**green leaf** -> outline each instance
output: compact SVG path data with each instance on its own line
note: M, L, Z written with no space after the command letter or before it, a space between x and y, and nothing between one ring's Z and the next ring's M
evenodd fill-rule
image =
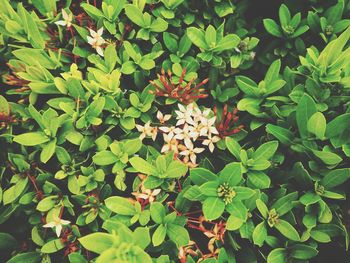
M345 168L341 169L333 170L326 174L326 175L321 181L321 185L328 189L333 188L344 183L345 182L350 179L350 168Z
M282 4L279 9L279 16L280 22L282 26L288 26L290 22L291 18L291 16L290 12L288 8L285 4Z
M5 97L4 98L1 94L0 97L0 113L3 113L5 115L9 115L10 113L10 106L8 102Z
M208 197L203 203L203 207L202 207L204 215L207 220L214 220L220 217L224 211L225 207L225 203L219 198L215 197Z
M220 181L225 182L226 182L231 186L235 186L237 185L243 180L241 168L241 164L239 163L229 163L231 164L227 164L221 171L219 175L219 177Z
M263 217L263 218L267 219L269 214L269 211L266 205L262 200L258 199L257 198L256 203L257 208Z
M234 189L237 195L236 195L235 199L240 200L246 200L252 197L256 193L255 190L248 188L249 187L235 186Z
M259 97L259 91L258 86L254 81L247 77L243 76L238 76L235 78L238 86L246 95L255 97Z
M321 140L323 139L326 131L326 120L324 116L321 112L317 112L313 114L308 121L307 126L307 130L311 133L315 135L316 135L317 138Z
M244 222L244 220L233 215L232 216L231 214L227 220L226 225L226 229L230 231L238 230L243 224Z
M216 181L210 181L203 184L199 187L200 190L203 195L208 196L217 197L218 195L217 190L220 184L220 182Z
M158 246L162 244L163 243L167 232L167 228L162 224L160 224L156 229L152 237L152 242L154 246Z
M267 231L266 227L265 222L260 222L255 228L252 235L253 240L254 244L259 246L260 248L263 245L267 237Z
M283 36L279 26L274 20L270 19L264 19L263 22L264 26L268 33L269 33L274 36L278 37L282 37Z
M182 162L175 160L174 162L173 160L167 168L166 172L167 176L167 178L179 178L183 176L187 173L188 167Z
M277 248L273 250L269 253L269 254L267 258L267 263L286 263L288 262L287 257L287 253L286 249L282 248Z
M259 147L253 154L252 157L256 162L256 160L265 159L267 160L271 158L275 153L278 147L278 141L272 141L265 143L260 146Z
M113 212L118 214L127 216L131 216L136 214L136 210L134 206L129 199L117 196L113 196L111 197L110 197L105 200L105 204L109 210L110 209Z
M170 239L177 244L178 247L184 246L188 244L190 240L190 238L187 230L183 227L178 225L172 224L168 224L167 229L167 234Z
M131 165L139 172L143 173L147 175L155 175L157 174L157 170L156 167L151 164L143 159L137 156L133 157L129 160Z
M205 33L201 30L197 28L193 27L189 27L187 30L187 35L188 37L192 42L194 44L198 47L204 50L210 49L209 48L205 39Z
M40 253L38 252L29 252L25 253L21 253L16 255L6 262L9 263L24 263L22 262L31 263L38 263L42 262L42 257Z
M205 33L205 39L208 46L215 47L216 43L216 31L214 27L215 26L209 25L206 30Z
M47 142L50 140L49 137L42 132L28 132L30 133L25 133L14 137L13 141L25 146L33 146L42 144Z
M46 163L49 161L55 152L57 139L55 138L43 146L42 153L41 151L40 158L41 162Z
M192 168L194 169L190 169L190 178L193 183L197 185L201 185L209 181L212 181L217 179L218 177L217 175L208 170L204 168Z
M155 61L151 59L143 57L140 62L139 65L142 69L147 70L149 70L155 67Z
M145 27L146 25L146 24L143 18L143 14L141 10L136 6L131 4L126 4L124 10L125 8L125 13L130 20L137 25L141 27Z
M231 34L229 34L222 38L213 50L215 52L220 52L228 50L232 50L233 49L239 44L240 40L240 39L237 35Z
M153 32L162 32L166 31L168 27L168 23L163 19L162 18L158 18L154 21L153 21L150 27L150 30Z
M278 214L280 216L281 216L287 213L291 210L292 210L294 206L294 202L298 199L298 192L295 191L280 198L273 204L271 206L272 210L274 208Z
M308 121L313 114L317 112L317 110L316 105L314 101L308 94L304 94L304 95L300 100L297 107L296 112L296 116L297 124L299 129L299 133L302 138L304 138L308 136L308 131L307 127Z
M64 248L65 246L61 241L60 239L55 239L48 242L41 248L41 252L44 253L54 253Z
M292 258L303 260L306 260L310 259L314 257L318 254L318 250L310 246L302 244L296 244L291 247L291 251L290 254Z
M276 60L270 65L268 70L266 74L264 79L268 89L270 89L270 84L275 81L278 80L280 70L281 66L281 60L279 59L277 60Z
M340 163L343 159L338 155L334 153L325 151L321 151L313 150L312 151L316 157L317 157L321 160L327 165L336 165Z
M93 157L93 162L98 165L108 165L116 163L119 160L117 156L110 151L104 150L103 151L96 153Z
M159 202L153 202L150 207L151 216L152 220L158 224L161 224L163 221L166 215L165 209L163 205Z
M112 247L113 247L114 242L115 238L111 234L103 233L93 233L86 236L82 237L78 239L82 246L86 249L92 252L99 254Z
M300 241L300 237L298 233L294 227L291 224L284 220L279 219L278 223L277 223L273 226L283 235L289 239L293 241Z
M253 171L248 171L247 176L247 186L253 188L261 189L265 189L269 188L271 183L271 179L263 172L259 171L255 171L251 170Z
M267 124L266 127L266 132L271 134L278 139L281 143L289 145L293 143L294 137L293 133L287 129L286 129L282 127L270 124Z
M94 6L86 3L82 3L81 6L88 15L96 20L97 20L104 17L104 15L102 11Z
M227 148L234 157L238 160L240 160L240 157L241 147L237 141L232 138L226 136L225 141Z
M322 231L314 230L313 229L310 233L311 237L318 242L323 243L327 243L331 242L331 240L330 236L326 233Z
M134 139L133 139L125 141L124 145L123 145L125 153L127 153L129 156L134 154L138 152L141 149L142 145L142 141L138 138Z

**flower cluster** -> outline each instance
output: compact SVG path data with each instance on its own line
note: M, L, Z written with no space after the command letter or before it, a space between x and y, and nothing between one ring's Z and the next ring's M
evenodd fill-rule
M176 117L176 121L175 125L165 125L171 119L171 115L167 114L165 115L159 111L158 111L157 115L160 125L159 127L151 126L151 121L147 122L144 126L140 125L136 125L136 127L141 134L139 139L143 139L147 136L155 140L158 133L162 133L164 143L161 149L162 153L174 152L176 157L191 167L197 166L197 154L201 153L206 149L202 146L207 146L210 152L213 152L215 148L215 144L220 140L219 133L216 127L216 118L212 113L211 109L206 108L202 111L198 106L193 103L186 105L178 104L178 110L175 110Z
M161 85L158 85L154 80L149 82L156 88L155 95L169 98L177 100L182 103L187 104L191 103L197 99L205 98L209 95L206 94L204 89L200 87L207 83L210 79L205 79L198 84L193 86L195 79L193 79L187 83L184 82L184 78L186 73L186 68L184 68L178 82L176 84L173 80L172 74L170 70L166 73L164 69L161 70L161 75L157 75Z

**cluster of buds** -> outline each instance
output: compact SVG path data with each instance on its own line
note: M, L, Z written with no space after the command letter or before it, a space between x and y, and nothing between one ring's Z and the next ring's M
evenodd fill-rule
M154 91L149 91L157 96L165 97L177 100L184 104L188 104L198 99L206 98L209 94L206 94L204 89L200 87L208 82L208 78L204 80L198 84L194 84L195 79L193 79L187 83L184 80L186 72L186 68L184 68L182 73L177 84L173 80L172 74L170 70L166 73L164 69L161 70L161 74L157 76L162 85L158 85L154 80L149 82L157 89Z
M163 133L163 139L164 143L161 152L163 153L174 152L176 158L180 159L190 167L194 167L197 166L196 159L197 161L197 154L201 153L206 149L203 147L199 147L199 145L203 146L207 146L210 152L213 152L215 147L214 144L220 140L219 133L215 127L216 117L211 115L211 110L207 108L202 111L194 104L192 103L186 106L179 104L178 105L179 110L175 111L177 121L175 125L166 125L166 122L171 119L171 115L164 115L160 112L158 112L157 117L160 123L159 127L151 126L150 122L148 122L143 126L138 124L136 127L141 134L140 139L147 137L151 137L155 140L159 132Z
M15 123L19 122L18 121L13 115L4 113L5 112L0 112L0 129L4 129L8 128L10 124Z
M227 183L225 182L219 186L217 190L218 194L218 196L222 198L224 201L226 205L231 203L233 199L236 195L236 193L233 188Z
M271 209L268 214L268 223L271 227L278 223L279 219L279 216L276 210L275 209Z
M239 118L237 115L238 111L236 108L231 111L228 110L228 106L226 103L219 118L218 114L219 115L216 107L215 106L213 110L217 118L216 128L218 132L220 137L223 138L234 134L239 133L244 126L240 125L235 127L235 125Z

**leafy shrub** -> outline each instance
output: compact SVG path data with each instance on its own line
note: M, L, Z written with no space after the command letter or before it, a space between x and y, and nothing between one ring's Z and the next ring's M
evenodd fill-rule
M285 1L268 12L257 10L255 1L241 0L209 0L205 1L175 0L137 0L67 1L45 0L18 1L0 0L0 43L2 87L0 98L0 173L1 177L0 200L0 249L3 261L14 262L228 262L322 262L321 248L334 254L333 247L338 245L343 252L349 248L349 207L344 200L349 196L350 162L350 46L350 2L345 0L331 1Z

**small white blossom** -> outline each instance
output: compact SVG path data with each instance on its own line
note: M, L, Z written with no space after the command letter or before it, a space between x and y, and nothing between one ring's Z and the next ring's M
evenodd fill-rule
M200 136L206 136L212 134L218 134L218 132L215 126L214 126L216 121L216 117L213 117L209 119L207 118L202 117L201 119L201 123Z
M179 129L174 126L166 127L168 126L161 126L163 127L159 127L159 131L160 130L163 132L168 134L168 136L172 137L170 138L174 137L175 130L177 129Z
M138 192L133 192L132 194L138 199L142 199L151 203L155 201L156 197L161 191L161 189L156 189L150 190L152 189L146 189L142 184L141 189L142 193Z
M159 123L163 124L169 120L170 120L171 116L170 114L163 115L163 113L159 111L157 113L157 119L161 122Z
M137 124L136 127L139 132L141 132L140 139L141 140L142 140L147 136L151 137L154 142L156 138L158 132L157 127L151 127L150 125L150 121L148 121L144 126L140 125Z
M73 15L70 11L69 15L63 8L62 10L62 16L63 20L56 21L55 24L62 26L67 26L65 27L70 28L72 25Z
M185 145L187 149L181 152L180 151L180 155L184 156L189 157L192 163L195 164L196 164L196 154L198 154L204 151L206 149L202 148L195 148L192 142L186 142L185 140Z
M164 144L161 150L162 153L166 153L172 151L175 153L178 153L178 141L175 139L166 134L163 134L163 138L165 143Z
M191 140L195 141L198 137L198 133L193 126L190 126L186 123L182 129L181 128L177 128L174 130L175 134L174 138L179 140L183 140L186 143L191 143Z
M61 219L61 218L56 217L58 218L53 219L55 220L46 224L42 226L45 228L55 228L55 230L57 237L59 237L61 233L62 229L62 225L66 225L70 224L70 221Z
M106 43L102 36L103 32L103 27L101 27L96 33L93 29L89 29L90 33L91 36L87 36L88 43L92 46L92 48L96 49L96 51L100 56L104 56L103 52L102 45Z
M209 137L202 142L202 144L208 146L209 150L212 152L213 152L215 147L214 144L214 143L218 143L216 142L220 141L220 137L216 136L213 136L212 138L211 134Z
M195 123L192 117L193 113L193 106L189 106L194 104L187 105L186 109L183 105L179 104L178 105L179 110L175 110L175 112L177 115L176 119L178 119L176 126L182 125L186 123L193 125L195 124Z

